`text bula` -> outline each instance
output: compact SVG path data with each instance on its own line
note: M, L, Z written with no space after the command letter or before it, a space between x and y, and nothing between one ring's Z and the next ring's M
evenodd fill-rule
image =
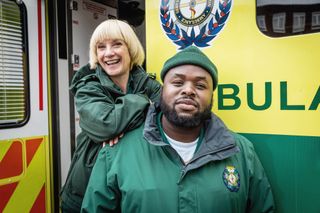
M239 108L243 104L241 99L239 97L240 87L234 84L219 84L217 88L218 110L235 110ZM320 86L314 90L314 94L310 103L289 103L288 99L289 95L287 81L282 81L284 82L280 82L280 91L275 91L280 93L280 110L317 110L320 103ZM275 100L273 100L273 92L272 82L265 82L264 85L264 99L263 103L257 104L254 99L254 96L258 96L255 92L254 83L247 83L246 90L246 101L247 106L253 110L265 110L270 108ZM290 96L296 96L293 92ZM263 93L259 92L259 95Z

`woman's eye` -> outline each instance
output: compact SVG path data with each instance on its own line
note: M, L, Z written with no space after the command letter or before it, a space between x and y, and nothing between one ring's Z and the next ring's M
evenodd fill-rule
M98 44L97 49L104 49L105 47L105 45L99 45Z
M122 42L116 42L112 45L115 47L121 47L123 45Z

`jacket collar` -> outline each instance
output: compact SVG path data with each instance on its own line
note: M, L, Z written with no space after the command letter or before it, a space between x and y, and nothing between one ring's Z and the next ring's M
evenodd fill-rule
M229 157L239 152L239 148L237 146L232 132L227 128L223 122L219 117L212 113L210 118L205 123L205 134L201 145L190 162L197 161L203 157L207 155L205 162L199 164L202 164L209 161L216 160L221 160ZM160 111L160 107L156 104L152 104L149 108L146 120L143 134L145 139L151 144L157 146L164 146L168 144L163 141L157 124L157 115ZM194 165L196 169L200 165Z
M144 83L144 82L148 77L142 67L138 66L134 66L130 71L129 74L128 85L128 89L127 93L134 94L135 94L137 90L140 90L140 88ZM96 74L100 81L102 85L109 88L116 92L120 92L122 93L121 89L114 83L102 68L100 65L97 65ZM145 78L145 80L141 80L141 78Z
M96 74L98 78L100 81L101 85L113 90L117 92L121 92L122 93L121 89L115 84L102 68L100 65L97 65ZM128 91L130 91L130 87L132 84L132 78L131 71L129 71L129 77L127 85L129 89Z

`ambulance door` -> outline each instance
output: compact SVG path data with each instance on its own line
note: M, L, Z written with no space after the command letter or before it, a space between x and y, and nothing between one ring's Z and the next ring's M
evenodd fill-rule
M79 116L75 108L73 97L69 90L70 83L75 72L89 62L89 43L91 35L95 28L102 22L107 19L117 17L116 1L107 5L88 0L75 0L69 2L67 6L69 14L67 15L68 23L66 28L68 36L69 60L59 60L59 86L61 91L59 92L60 108L60 113L61 151L61 185L63 185L67 176L70 164L70 161L76 145L75 141L77 136L80 132L79 121ZM69 63L69 73L63 71L68 69L68 65L65 63ZM69 111L65 110L66 106L70 106ZM70 140L68 137L67 131L70 131ZM68 120L69 116L70 114L70 122ZM70 26L71 30L67 27ZM70 127L66 124L70 124ZM69 95L71 96L69 100Z
M50 174L50 146L49 131L48 86L45 37L45 5L43 1L30 0L26 1L18 1L0 0L0 212L50 212L51 191Z

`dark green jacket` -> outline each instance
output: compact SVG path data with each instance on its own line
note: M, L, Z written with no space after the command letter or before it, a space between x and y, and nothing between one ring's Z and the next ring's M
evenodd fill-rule
M75 104L80 117L80 126L82 131L77 137L77 146L71 164L66 182L61 192L62 209L68 212L79 212L88 181L99 150L100 150L103 142L112 139L122 133L138 127L144 121L146 110L150 102L158 102L160 95L160 91L161 85L156 81L150 78L148 74L141 68L134 68L130 73L128 84L128 91L125 95L118 86L111 80L99 65L96 70L90 70L88 65L83 67L74 75L71 86L71 90L75 97Z
M104 147L99 154L90 179L82 206L82 212L98 212L151 213L204 213L215 212L219 213L270 212L274 211L273 197L269 183L263 168L254 150L253 144L245 138L228 130L221 120L213 114L206 123L204 137L194 156L188 164L184 165L176 151L167 143L163 139L156 121L158 110L151 106L145 124L125 135L115 147Z

